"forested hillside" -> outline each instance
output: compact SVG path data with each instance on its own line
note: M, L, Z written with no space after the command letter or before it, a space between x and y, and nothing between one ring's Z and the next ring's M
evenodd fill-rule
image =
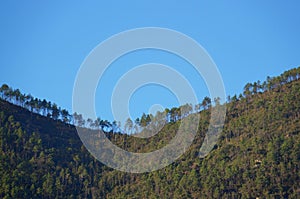
M173 137L183 116L177 107L167 111L167 124L159 134L147 140L120 133L116 120L112 123L102 119L94 121L82 118L80 114L70 114L65 110L52 103L26 95L5 85L1 87L0 112L0 198L258 198L300 198L300 68L295 68L277 77L268 77L266 81L250 83L245 86L242 94L228 98L226 105L227 111L225 126L217 144L211 152L204 158L199 158L199 150L209 123L211 109L219 100L206 98L197 106L186 105L187 114L200 114L201 119L196 137L191 147L177 161L163 169L151 173L137 174L126 173L114 170L103 165L91 156L82 144L78 136L74 125L94 131L104 130L109 138L117 145L127 150L139 152L150 151L163 147ZM154 117L150 115L144 115L133 123L142 126L147 124Z

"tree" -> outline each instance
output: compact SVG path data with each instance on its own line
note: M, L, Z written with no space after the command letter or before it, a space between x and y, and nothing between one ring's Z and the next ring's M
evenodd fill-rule
M103 131L109 131L109 130L111 126L110 122L107 120L101 120L100 123L100 129Z
M76 125L80 127L83 127L85 123L85 121L82 116L82 115L75 112L73 115L74 123Z
M194 108L195 112L198 112L196 113L200 112L201 108L201 104L196 104Z
M127 132L129 134L132 132L133 128L133 123L131 119L129 117L126 121L124 128L125 132Z
M170 111L167 107L164 111L166 116L166 121L169 122L170 122Z
M15 97L15 102L16 104L20 104L20 99L22 95L19 89L15 89L13 92L13 96Z
M93 120L90 118L89 118L85 121L87 121L87 125L91 128L95 127L94 126Z
M59 110L56 104L54 104L56 103L52 104L52 117L55 121L56 120L59 118L59 114L60 114Z
M215 99L214 97L214 102L215 106L220 106L220 102L221 98L220 97L216 97Z
M62 111L61 109L61 114L63 121L63 122L67 123L71 120L69 119L70 115L69 112L65 109L63 109Z
M6 93L9 89L9 86L7 84L3 84L0 89L0 93L1 93L3 99L7 99L4 97L8 97L6 95Z
M120 128L117 121L114 120L112 123L112 131L115 133L119 132L119 128Z
M247 83L244 87L244 92L243 93L246 98L250 96L252 93L252 87L253 87L251 83Z
M44 98L43 101L41 103L41 107L43 111L43 115L46 116L48 112L47 102Z
M174 107L169 111L170 117L170 122L176 122L178 117L178 108Z
M97 117L94 122L93 127L94 125L94 128L99 130L100 128L100 124L101 120L100 117Z
M151 121L151 118L149 114L147 114L143 113L139 123L140 123L140 126L143 127L147 126Z
M209 109L211 106L211 99L209 97L205 97L202 102L202 105L204 109L205 110Z
M192 105L187 103L184 105L179 107L179 111L181 112L180 118L188 116L192 111Z

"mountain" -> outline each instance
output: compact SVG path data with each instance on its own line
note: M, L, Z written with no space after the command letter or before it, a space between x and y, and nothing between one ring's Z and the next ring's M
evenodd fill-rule
M204 158L199 158L199 150L208 127L211 108L207 107L199 110L200 118L199 130L193 143L179 159L170 165L160 170L148 173L138 174L127 173L114 170L103 165L90 155L80 140L72 122L61 114L54 114L57 107L50 111L36 108L35 103L17 98L19 94L11 95L7 87L1 90L0 111L0 198L7 198L300 198L300 67L285 72L278 77L268 78L263 83L259 82L246 84L242 95L230 97L226 104L227 112L225 126L217 143L212 151ZM106 132L109 139L117 145L129 151L142 152L155 150L164 146L174 137L180 121L171 119L167 124L158 134L147 140L115 132L111 129ZM98 130L81 126L88 131L94 132ZM33 102L43 102L34 98Z

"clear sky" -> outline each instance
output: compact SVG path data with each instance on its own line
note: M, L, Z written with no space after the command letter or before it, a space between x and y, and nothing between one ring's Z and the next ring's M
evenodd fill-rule
M125 30L150 26L168 28L184 33L194 39L205 48L217 65L222 76L227 94L231 95L241 93L246 83L264 79L268 76L278 75L284 71L300 65L300 17L299 13L300 1L276 1L272 0L260 1L190 1L158 0L98 1L10 1L0 1L0 84L5 83L26 93L30 93L36 97L49 100L71 111L73 85L80 66L89 52L101 42L113 35ZM202 80L194 76L190 70L182 70L183 61L173 56L163 52L149 51L138 52L118 60L112 69L103 80L103 86L99 86L96 96L97 114L106 119L112 120L109 110L110 103L109 98L114 84L122 74L136 65L151 62L156 62L170 65L181 72L195 85L199 84L201 92L197 94L200 99L208 94ZM131 114L135 117L148 110L152 104L161 104L166 107L176 106L176 100L171 93L154 85L150 85L134 93L130 108Z

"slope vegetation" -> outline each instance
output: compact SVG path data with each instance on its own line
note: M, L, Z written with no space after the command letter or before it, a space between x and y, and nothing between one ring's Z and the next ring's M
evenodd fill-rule
M5 100L0 100L0 198L7 198L173 198L300 198L300 78L299 68L286 72L281 76L269 79L263 87L256 83L246 85L243 94L238 97L234 95L227 103L227 113L225 125L218 142L213 151L204 158L199 158L199 150L208 126L210 115L210 108L198 112L201 116L200 126L195 140L190 148L177 161L161 170L149 173L139 174L133 174L121 172L108 168L97 161L90 155L82 144L73 125L54 118L50 118L13 104ZM152 151L165 146L176 133L180 120L169 122L160 133L148 140L138 138L118 133L108 132L107 136L117 145L127 150L139 152Z

